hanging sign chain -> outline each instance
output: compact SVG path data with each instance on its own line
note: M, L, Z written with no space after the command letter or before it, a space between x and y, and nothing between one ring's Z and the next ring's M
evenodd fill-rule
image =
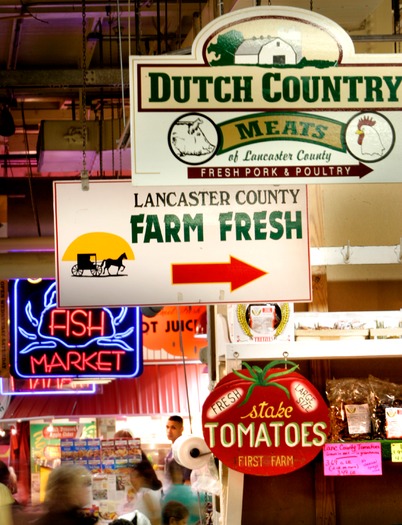
M83 0L82 3L82 81L81 104L81 115L82 137L82 158L83 162L81 176L82 190L86 191L89 190L89 182L88 173L86 167L86 154L87 140L86 99L87 77L87 68L86 45L86 2Z
M284 351L283 353L284 363L285 369L287 369L287 366L289 354L287 351Z

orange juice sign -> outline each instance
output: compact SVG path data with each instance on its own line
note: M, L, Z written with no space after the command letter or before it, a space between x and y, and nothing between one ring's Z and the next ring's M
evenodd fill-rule
M279 367L284 364L284 360L276 360L266 365L264 369L256 366L252 367L245 363L246 369L230 373L222 379L208 397L203 406L203 430L205 441L215 456L227 466L245 474L270 476L288 473L300 468L312 461L324 446L329 430L328 407L315 387L304 377L296 372L297 364L287 361L289 368Z

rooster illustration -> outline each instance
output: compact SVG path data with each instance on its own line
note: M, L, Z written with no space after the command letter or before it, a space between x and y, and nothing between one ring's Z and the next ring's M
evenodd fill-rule
M361 153L364 155L375 155L382 156L385 150L379 134L375 128L376 122L375 120L368 116L366 116L361 118L358 122L356 133L358 136L358 143L361 148Z

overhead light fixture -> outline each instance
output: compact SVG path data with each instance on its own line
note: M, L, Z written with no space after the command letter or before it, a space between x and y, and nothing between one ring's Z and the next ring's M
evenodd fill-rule
M0 135L6 137L14 135L15 131L15 127L14 120L10 111L7 105L3 105L0 109Z
M73 379L71 383L72 386L76 385L89 384L99 385L112 383L111 382L115 379L113 378L85 378L81 379Z

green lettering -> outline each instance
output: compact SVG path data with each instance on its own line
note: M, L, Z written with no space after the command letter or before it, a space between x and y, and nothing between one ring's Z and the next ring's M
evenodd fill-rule
M295 121L286 121L286 123L282 133L284 134L282 135L298 135L298 133L297 126Z
M291 213L292 212L289 211L285 212L286 232L286 238L291 240L292 236L292 230L296 230L296 238L301 239L302 237L302 224L301 213L300 211L296 211L296 218L293 222L291 219Z
M209 100L207 94L207 84L212 84L213 82L213 78L211 77L210 77L197 76L193 77L193 83L199 85L198 103L199 102L208 102Z
M174 76L172 77L173 87L173 93L175 101L180 103L184 103L189 101L190 97L190 85L191 77L186 77Z
M165 241L169 244L172 240L175 242L180 242L179 234L180 228L180 220L176 215L172 214L168 214L164 216L165 232Z
M233 231L232 230L232 224L228 224L229 221L232 221L233 213L234 212L227 212L225 213L221 213L219 214L220 234L220 240L222 241L226 241L227 237L227 232Z
M221 102L229 102L230 100L230 94L228 93L224 94L223 91L223 85L225 84L229 84L230 82L230 78L228 77L224 77L220 76L216 78L214 85L214 92L216 101Z
M294 76L287 76L283 82L283 95L284 99L288 102L295 102L299 100L301 92L300 86L300 82L298 78Z
M281 93L279 92L273 93L271 84L271 80L280 81L281 77L280 73L266 73L262 78L262 94L265 101L270 102L278 102L281 98Z
M188 214L184 214L183 218L184 232L184 241L189 243L190 239L190 231L197 231L197 241L201 243L204 239L203 230L203 214L199 213L192 217Z
M236 240L242 240L243 238L246 240L251 240L251 235L250 237L249 231L251 226L251 222L250 218L248 214L241 212L235 213L236 233Z
M252 92L251 88L252 82L253 77L250 76L244 77L233 76L233 91L234 89L233 98L233 102L252 102L253 100L252 95L251 97ZM243 96L240 95L243 93Z
M140 214L138 215L132 215L130 220L131 224L131 242L135 244L136 243L138 242L138 234L143 232L143 227L139 224L143 222L144 218L144 214Z
M150 84L150 95L149 102L166 102L170 97L170 81L169 76L165 73L155 73L149 72Z
M266 218L267 212L265 211L261 211L263 212L255 212L253 216L254 220L255 238L257 240L266 240L267 235L266 230Z
M272 230L270 233L270 238L274 240L279 240L283 235L284 231L282 223L280 222L282 218L282 212L278 211L275 211L270 214L269 218L269 222L272 228Z
M393 81L393 77L385 76L384 77L384 81L389 89L390 93L388 100L389 101L395 102L399 100L397 96L397 91L401 83L402 79L402 77L399 76L395 77L395 81Z
M162 243L163 241L162 233L160 227L157 215L148 215L146 219L146 227L144 239L144 243L148 243L152 240L156 240L158 243Z
M380 101L384 101L382 90L382 81L381 77L375 76L370 77L366 77L366 88L365 101L370 102L376 101L376 102Z
M316 102L319 98L319 83L320 77L305 77L301 77L302 82L303 98L306 102L312 103ZM312 89L310 89L310 84L312 81Z
M280 133L279 130L276 129L278 124L278 121L274 121L270 120L269 121L265 121L266 135L277 135Z
M240 137L240 140L245 140L245 139L254 137L263 136L263 132L261 130L259 126L258 120L254 120L256 121L249 121L247 122L247 126L243 123L237 124L234 126L238 129Z
M351 102L358 102L359 100L357 94L357 85L363 83L363 77L361 76L352 77L346 76L347 77L343 77L342 82L345 84L349 84L349 92L348 101Z
M337 76L332 79L331 77L322 77L322 90L323 92L322 97L322 101L325 102L334 101L339 102L341 97L341 93L340 84L341 77Z
M302 122L301 120L300 125L302 129L301 130L300 136L308 137L309 135L310 128L314 128L315 126L315 124L314 123Z

